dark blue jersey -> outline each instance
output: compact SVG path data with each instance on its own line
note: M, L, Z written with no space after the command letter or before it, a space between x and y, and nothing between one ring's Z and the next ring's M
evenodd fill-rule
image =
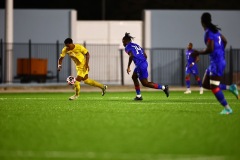
M186 54L187 65L188 67L191 63L192 64L193 61L194 63L196 58L192 57L191 54L193 51L193 49L189 49L191 50L187 50L185 54Z
M137 44L131 42L129 43L125 46L125 50L128 55L130 51L131 52L133 56L133 61L136 67L138 67L143 63L147 62L146 59L146 57L144 55L144 50Z
M213 52L210 53L210 62L213 63L218 63L222 61L225 61L225 54L224 45L222 41L220 32L215 33L208 29L205 31L204 40L204 41L206 45L209 40L213 40L214 42L214 48Z

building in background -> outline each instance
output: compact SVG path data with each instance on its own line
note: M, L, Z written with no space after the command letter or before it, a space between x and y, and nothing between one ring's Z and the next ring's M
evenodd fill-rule
M85 21L77 20L77 11L69 9L14 9L14 43L29 43L30 39L32 44L54 44L59 43L58 49L54 46L50 49L42 49L38 46L32 46L32 58L38 58L44 55L48 60L48 67L55 76L57 73L55 69L57 56L61 50L65 37L72 37L74 42L84 44L88 48L91 55L91 70L98 72L90 76L97 80L120 84L122 79L125 84L132 84L131 77L125 71L127 64L128 56L123 53L123 62L121 63L120 49L123 49L121 40L125 32L129 32L135 37L134 42L140 44L145 47L149 58L150 69L152 74L157 75L157 77L150 77L153 81L167 82L171 83L175 79L176 72L169 68L172 64L179 64L175 70L183 68L179 61L183 61L181 56L182 50L189 41L193 42L196 48L204 48L203 35L203 30L200 24L200 17L203 12L207 11L211 12L215 24L219 24L219 26L223 28L222 32L228 39L228 44L227 48L240 48L240 34L238 31L240 27L240 11L202 10L145 10L141 21ZM70 74L75 74L75 67L68 62L65 62L65 72L60 73L60 81L63 81ZM28 47L19 47L13 51L16 57L21 58L20 52L24 56L28 57ZM0 39L4 39L4 9L0 10ZM160 73L167 72L171 78L163 80ZM169 52L163 49L177 49L179 50ZM17 70L15 65L14 74L15 78ZM14 61L18 62L15 57ZM162 54L164 56L158 56ZM38 54L33 54L38 52Z

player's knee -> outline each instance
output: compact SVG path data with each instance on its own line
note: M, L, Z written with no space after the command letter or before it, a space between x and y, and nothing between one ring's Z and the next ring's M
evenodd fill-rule
M85 80L84 81L85 84L89 84L89 79L87 79Z
M146 83L142 83L142 84L144 87L148 87L148 84Z
M214 86L211 90L213 94L215 94L220 91L220 88L218 86Z
M136 76L132 76L132 80L136 80L138 78Z
M144 81L141 81L142 85L145 87L149 87L149 86L148 82Z
M200 81L200 77L196 76L195 79L196 81Z

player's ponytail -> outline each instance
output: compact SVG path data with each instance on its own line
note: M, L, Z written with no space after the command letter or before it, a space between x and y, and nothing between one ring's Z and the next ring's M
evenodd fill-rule
M135 38L129 35L131 34L126 32L124 37L123 38L123 39L131 41Z

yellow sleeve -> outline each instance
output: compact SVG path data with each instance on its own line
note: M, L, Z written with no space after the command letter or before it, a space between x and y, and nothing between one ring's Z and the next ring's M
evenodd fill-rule
M83 46L81 44L80 49L82 54L87 54L88 50Z
M65 57L67 52L66 48L65 46L62 50L61 55L60 53L60 57Z

